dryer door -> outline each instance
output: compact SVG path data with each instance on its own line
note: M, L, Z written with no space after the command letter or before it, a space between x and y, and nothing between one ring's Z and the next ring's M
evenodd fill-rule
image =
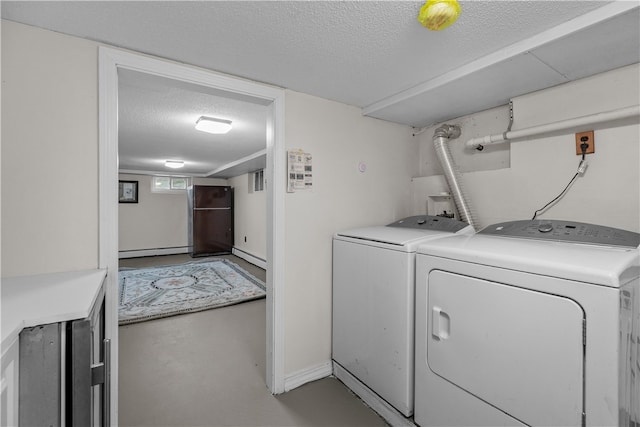
M570 299L452 273L434 270L429 274L428 297L430 323L427 340L427 361L431 370L443 378L528 425L581 425L583 409L583 325L584 313L581 307Z

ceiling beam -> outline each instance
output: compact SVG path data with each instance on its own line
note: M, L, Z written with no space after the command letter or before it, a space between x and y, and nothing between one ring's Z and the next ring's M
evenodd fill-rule
M539 47L630 11L639 7L638 2L632 1L615 1L607 5L580 16L528 38L513 44L432 79L428 80L413 87L390 96L364 107L362 111L363 116L370 115L389 107L448 84L499 63L526 53Z
M264 156L266 160L266 148L250 155L229 163L218 168L212 171L204 176L210 177L221 174L225 171L248 162L258 159L263 156Z

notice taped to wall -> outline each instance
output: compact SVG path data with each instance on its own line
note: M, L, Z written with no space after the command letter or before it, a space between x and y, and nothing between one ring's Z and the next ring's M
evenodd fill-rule
M288 160L287 169L288 173L287 182L287 192L295 192L301 190L308 190L312 189L312 155L301 150L288 150L287 153Z

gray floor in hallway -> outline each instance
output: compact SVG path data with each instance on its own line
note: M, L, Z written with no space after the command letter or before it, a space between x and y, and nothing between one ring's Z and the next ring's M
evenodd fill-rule
M386 426L385 422L336 379L328 378L313 382L281 395L272 396L265 384L265 299L232 306L144 322L120 327L119 376L119 426L366 426ZM130 267L179 263L189 260L185 255L122 260L120 265ZM230 255L235 262L264 281L265 271Z

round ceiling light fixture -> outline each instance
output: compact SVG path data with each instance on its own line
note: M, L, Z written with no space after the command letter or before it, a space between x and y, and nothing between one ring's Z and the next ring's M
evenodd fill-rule
M461 12L461 8L459 4L456 0L428 0L421 8L417 19L422 25L430 30L438 31L447 28L457 20Z

